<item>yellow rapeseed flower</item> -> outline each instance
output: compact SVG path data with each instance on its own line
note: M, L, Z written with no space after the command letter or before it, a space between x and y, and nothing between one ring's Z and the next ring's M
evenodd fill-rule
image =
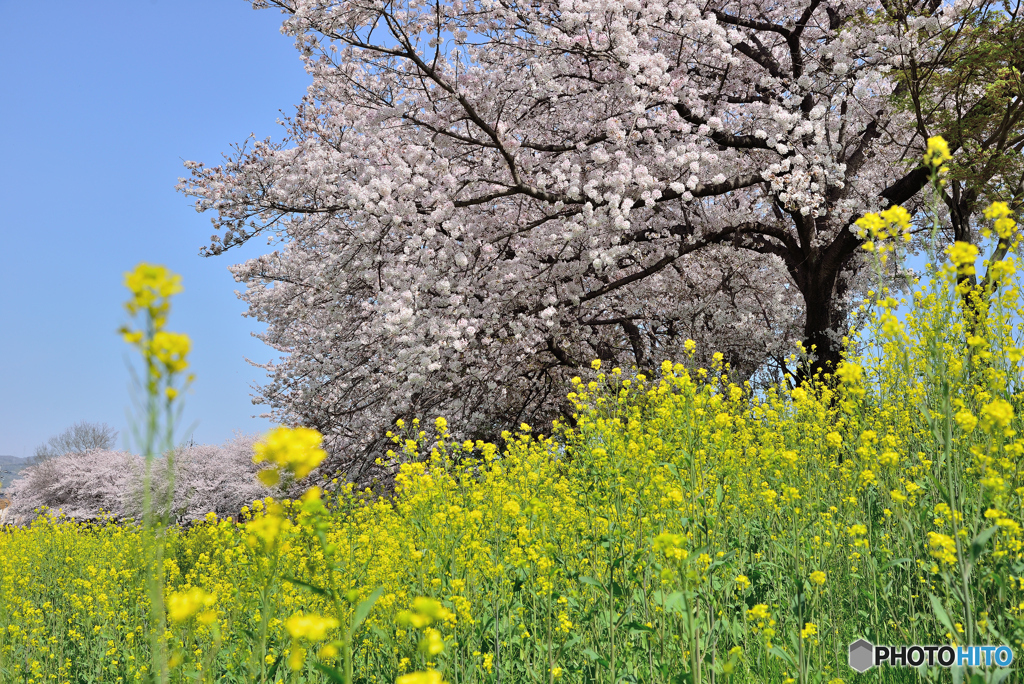
M306 639L310 641L322 641L327 638L328 631L335 629L339 626L339 622L336 618L316 615L305 615L300 613L291 616L285 623L286 630L293 639Z
M444 621L452 619L453 614L438 601L434 599L426 597L416 597L412 604L412 609L417 613L426 616L432 621Z
M270 462L290 472L298 479L304 478L326 458L327 454L320 446L323 438L319 432L313 429L303 427L291 428L280 426L266 435L263 440L254 444L254 463Z
M953 245L947 248L947 252L958 273L966 275L972 275L976 272L975 263L979 253L977 246L966 242L956 241Z
M770 613L766 604L757 604L747 611L746 614L747 619L751 621L767 621L770 617Z
M266 507L266 513L251 520L245 525L249 535L248 539L249 545L255 547L262 541L265 546L270 547L274 545L281 530L284 521L283 514L283 507L276 502L271 502Z
M1008 402L1002 399L996 399L983 407L981 412L983 426L987 431L991 432L993 427L1001 430L1005 430L1013 418L1013 408Z
M947 142L940 136L932 136L927 141L927 148L924 157L924 163L929 166L935 167L939 167L947 161L952 158Z
M443 680L441 673L435 670L427 670L425 671L415 672L400 676L396 680L396 684L447 684Z
M857 396L862 397L866 394L862 384L864 375L864 371L861 365L843 360L839 365L835 373L851 396Z
M186 358L190 350L191 342L189 336L184 334L161 331L154 334L148 350L144 350L165 366L168 371L172 373L182 372L189 365Z
M133 298L126 303L126 307L132 315L143 309L160 309L167 298L183 291L180 275L174 274L163 265L154 265L143 262L138 264L134 270L124 274L124 284L132 292Z
M434 628L429 628L424 631L424 636L419 645L420 650L429 658L438 655L444 651L444 642L440 632Z
M170 594L166 600L168 618L173 622L183 622L189 619L205 608L213 606L216 600L215 596L198 587L194 587L187 590Z
M952 537L941 533L933 532L928 532L929 554L935 558L949 565L956 563L956 547L955 542Z
M996 201L989 205L984 211L984 215L986 219L993 220L993 226L1000 239L1007 240L1013 236L1016 225L1016 221L1012 218L1012 211L1006 202ZM986 236L991 235L986 232Z
M969 433L973 431L978 423L978 419L967 409L962 409L955 414L954 419L956 423L965 433Z

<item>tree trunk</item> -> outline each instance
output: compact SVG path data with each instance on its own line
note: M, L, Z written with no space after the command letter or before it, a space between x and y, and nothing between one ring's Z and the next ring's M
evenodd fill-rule
M809 367L801 368L795 377L798 383L811 378L816 374L834 373L844 351L843 340L847 332L849 310L846 299L851 279L859 265L853 256L860 241L849 230L843 232L828 246L805 255L804 259L789 269L803 297L805 305L805 319L803 344L812 357Z
M843 349L841 341L844 333L843 327L846 323L844 312L840 310L836 288L838 273L821 273L816 286L809 291L802 290L805 302L804 347L811 353L813 360L809 371L812 376L818 372L833 373L840 360ZM808 379L803 371L799 380Z

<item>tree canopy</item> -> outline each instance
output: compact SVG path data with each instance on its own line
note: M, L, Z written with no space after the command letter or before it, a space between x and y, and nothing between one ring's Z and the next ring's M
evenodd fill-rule
M278 245L275 251L232 268L252 315L269 326L261 338L286 356L266 366L270 379L258 396L282 421L312 425L326 434L334 450L363 463L398 417L444 414L481 436L524 421L541 425L563 412L566 381L594 358L644 371L691 354L706 364L717 351L741 377L784 357L801 339L824 370L840 359L852 295L863 287L854 222L866 212L904 203L911 211L928 174L918 164L935 117L922 126L921 92L931 92L911 65L942 71L950 34L979 24L978 3L900 5L865 0L714 1L704 4L660 0L444 1L259 0L254 7L279 9L313 80L280 141L246 140L217 167L192 161L179 188L212 213L216 232L203 252L212 256L258 236ZM986 96L983 86L960 99L968 109Z

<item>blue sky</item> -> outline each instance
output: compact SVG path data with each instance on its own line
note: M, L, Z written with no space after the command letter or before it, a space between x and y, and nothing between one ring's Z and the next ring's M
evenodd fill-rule
M130 402L127 347L114 331L125 321L123 273L140 261L162 263L183 276L185 292L176 298L169 328L192 336L195 383L186 403L183 424L198 423L193 436L201 443L220 443L237 430L252 432L267 430L269 421L252 417L265 409L251 404L252 387L264 374L244 360L270 361L277 353L250 336L261 325L246 317L227 266L268 249L265 242L209 259L196 255L211 235L209 217L195 212L188 198L174 191L186 159L211 163L249 135L280 136L279 111L290 113L310 82L288 37L279 34L280 13L254 10L243 0L120 0L28 2L0 1L0 207L0 455L29 456L38 444L79 420L106 422L125 433Z

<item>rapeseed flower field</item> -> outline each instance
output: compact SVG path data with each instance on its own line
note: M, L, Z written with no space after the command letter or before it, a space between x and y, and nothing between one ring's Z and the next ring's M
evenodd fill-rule
M555 426L522 426L499 444L455 440L444 417L394 426L392 458L402 463L393 495L381 496L335 483L292 500L255 500L236 520L215 518L184 531L154 523L82 525L53 514L0 534L0 682L359 682L389 684L564 682L733 682L1000 681L992 667L955 673L939 668L878 668L861 677L847 666L847 644L860 637L882 644L1007 644L1024 657L1024 444L1021 440L1023 307L1011 250L1005 250L980 284L970 278L976 263L965 247L955 244L902 301L881 285L858 312L861 329L850 356L832 375L760 389L732 382L721 359L709 370L666 361L654 376L594 364L566 389L576 413ZM278 428L256 450L264 481L300 480L323 459L319 436L311 430ZM157 345L155 328L148 337L125 331L157 370L154 388L160 401L173 402L178 394L159 377L185 371L186 341ZM860 223L879 269L908 232L910 216L888 211ZM991 239L1016 245L1015 225L1005 204L990 207Z

